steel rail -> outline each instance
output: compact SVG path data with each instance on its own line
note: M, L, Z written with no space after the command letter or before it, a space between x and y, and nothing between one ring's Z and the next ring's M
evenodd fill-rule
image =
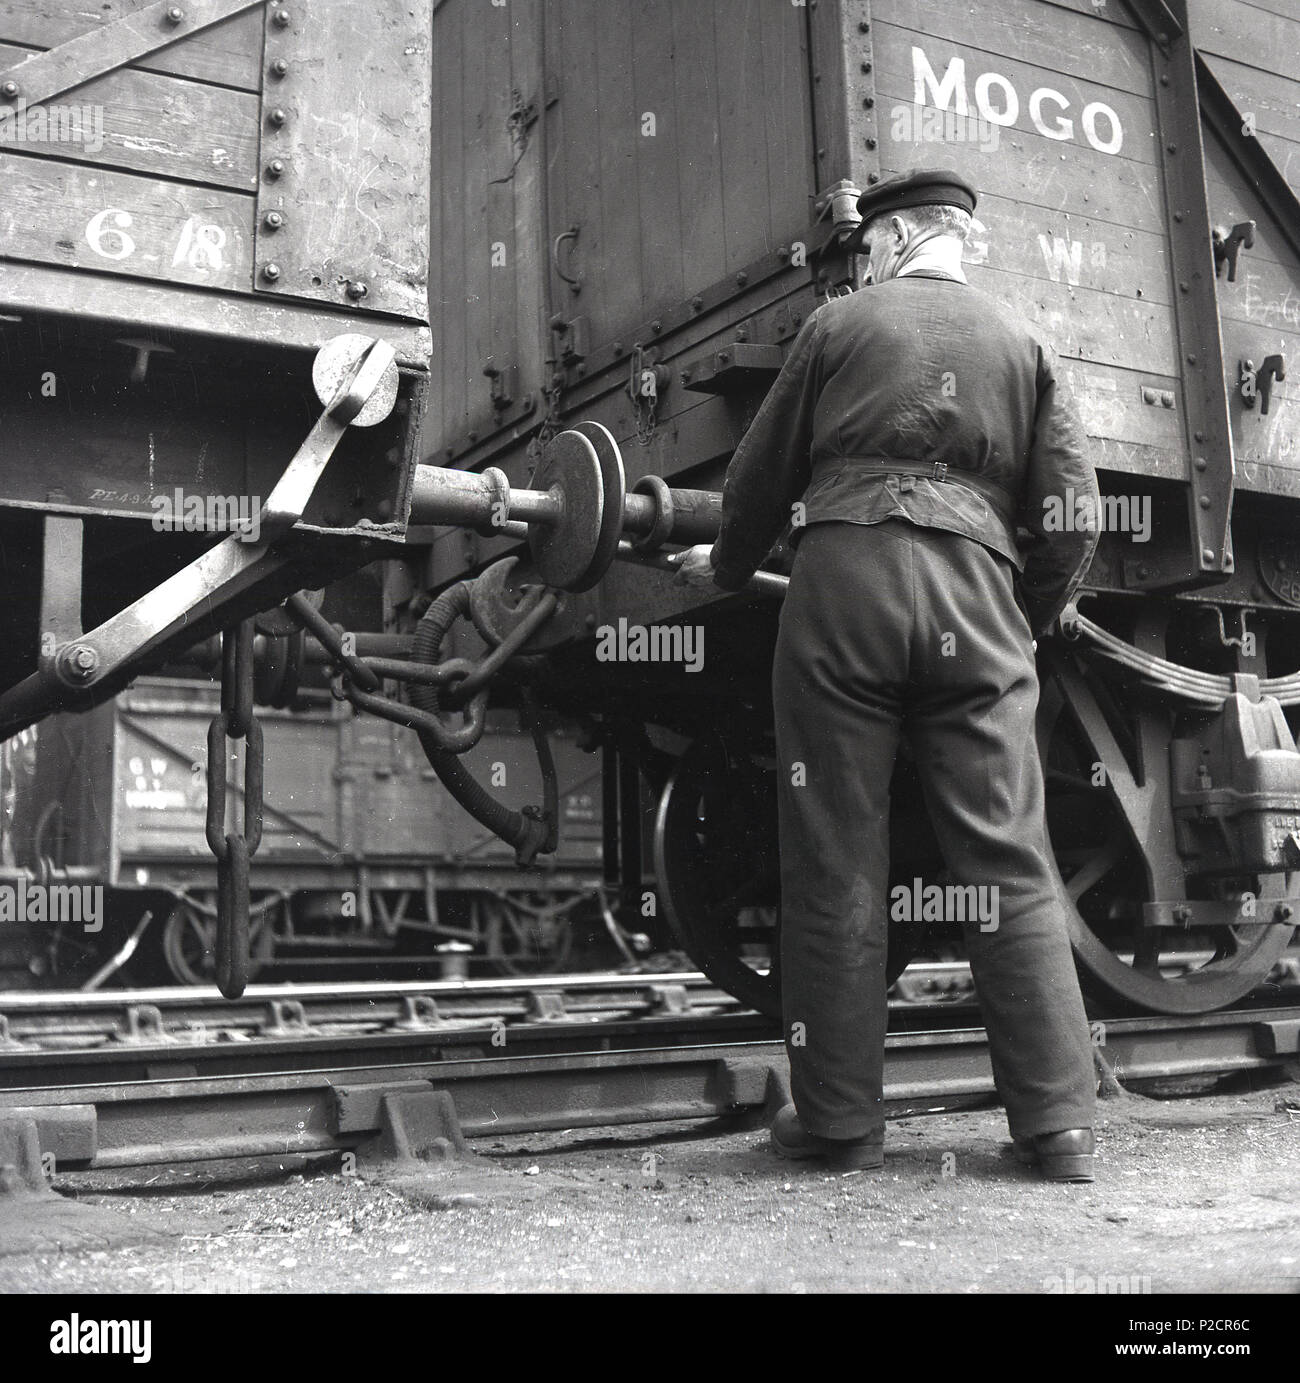
M158 1075L135 1081L0 1090L0 1119L34 1124L42 1149L63 1169L121 1167L233 1157L270 1156L380 1149L396 1100L438 1098L445 1103L455 1140L549 1130L731 1117L768 1109L784 1097L786 1070L781 1042L732 1039L701 1044L535 1054L473 1055L221 1077ZM1257 1070L1295 1062L1300 1048L1300 1020L1294 1009L1276 1008L1178 1018L1136 1018L1111 1021L1099 1034L1108 1065L1126 1081ZM995 1093L984 1031L976 1027L890 1035L885 1046L885 1098L892 1103L943 1102Z

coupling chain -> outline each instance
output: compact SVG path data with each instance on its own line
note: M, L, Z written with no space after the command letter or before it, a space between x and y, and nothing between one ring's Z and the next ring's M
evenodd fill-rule
M362 711L429 735L440 750L455 754L465 753L477 744L485 731L490 682L552 616L558 604L558 594L547 587L533 587L520 604L518 623L497 646L478 661L457 657L432 664L404 659L362 658L355 653L351 636L322 616L300 592L286 601L287 610L324 646L334 671L330 686L335 696ZM464 710L463 722L458 725L439 714L382 695L384 679L446 689L440 699L450 708Z
M637 343L630 354L630 375L628 388L631 396L638 444L643 447L649 446L653 440L657 424L657 380L653 366L647 366L644 349Z
M254 713L254 620L248 619L222 633L221 708L209 724L207 739L207 785L206 840L217 860L216 981L226 998L238 998L247 986L249 967L250 860L260 846L263 826L264 740L262 728ZM232 743L244 742L242 823L227 831L228 763Z

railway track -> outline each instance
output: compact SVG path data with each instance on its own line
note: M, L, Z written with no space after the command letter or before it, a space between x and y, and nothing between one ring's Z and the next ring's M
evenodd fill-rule
M512 982L459 981L417 985L255 986L238 1002L199 990L0 997L0 1125L29 1125L39 1151L64 1170L174 1163L225 1157L354 1152L390 1155L506 1133L737 1116L768 1108L785 1096L785 1055L778 1029L694 973L647 976L605 975ZM1193 1019L1147 1016L1093 1024L1104 1062L1126 1083L1283 1067L1300 1059L1300 1009L1263 1002ZM886 1049L886 1099L896 1104L941 1104L995 1093L985 1036L971 1007L939 1004L897 1007Z

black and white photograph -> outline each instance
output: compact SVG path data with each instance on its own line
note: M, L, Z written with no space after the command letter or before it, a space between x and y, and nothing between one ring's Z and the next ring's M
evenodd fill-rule
M403 1332L408 1297L860 1296L914 1350L930 1320L1044 1363L1067 1344L1082 1369L1133 1356L1261 1362L1295 1356L1300 1243L1300 0L0 0L0 1284L11 1363L58 1371L66 1356L191 1368L199 1336L275 1367L343 1366L334 1299L375 1339Z

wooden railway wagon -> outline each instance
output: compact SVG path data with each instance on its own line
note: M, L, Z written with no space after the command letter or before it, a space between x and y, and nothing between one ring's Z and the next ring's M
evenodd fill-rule
M1074 947L1087 984L1110 1003L1167 1012L1205 1011L1226 1004L1265 979L1291 935L1300 861L1300 764L1289 724L1300 691L1300 403L1289 365L1300 350L1300 4L1296 0L444 0L433 15L432 327L438 345L425 433L427 459L459 473L498 469L481 486L527 520L543 502L555 504L556 441L581 420L601 424L616 441L628 483L653 498L658 476L673 486L718 489L727 462L801 324L829 296L858 287L858 267L842 250L857 193L893 172L949 164L969 176L981 194L965 263L972 284L1023 312L1058 352L1075 393L1104 491L1104 533L1078 609L1041 646L1043 748L1052 836L1070 899ZM777 606L753 593L703 600L668 576L627 562L584 573L535 647L549 651L549 698L598 724L606 752L606 813L629 895L642 889L637 806L643 784L660 794L654 863L657 894L697 960L724 985L775 1010L778 979L769 969L772 911L777 900L768 679ZM513 535L447 524L445 473L419 478L406 555L391 580L397 608L514 550ZM906 768L896 778L896 835L900 877L935 876L935 843L927 840ZM703 670L639 660L624 636L630 628L699 631ZM520 495L535 476L552 501ZM896 969L916 935L897 937ZM605 631L623 630L613 658Z
M569 953L575 916L591 922L600 882L599 764L564 735L553 736L559 771L562 845L539 872L518 870L512 852L449 799L411 735L388 722L356 716L326 694L309 692L303 710L266 710L262 716L268 761L262 846L252 865L252 953L264 980L273 957L299 974L426 960L436 974L439 945L477 970L527 974L561 968ZM212 684L173 678L142 678L128 691L88 713L55 715L29 732L24 764L11 765L11 799L3 822L10 877L105 888L101 930L38 921L7 929L21 951L8 959L21 976L35 955L46 983L88 974L110 958L150 911L130 973L189 984L212 983L216 906L205 833L204 738L218 698ZM468 759L474 771L527 797L540 790L530 745L507 712L495 713Z
M278 4L259 0L112 0L85 6L58 0L0 1L0 542L5 552L5 599L0 605L0 734L9 734L58 707L94 704L201 635L354 567L402 541L430 354L427 307L430 0L359 8L349 0Z

